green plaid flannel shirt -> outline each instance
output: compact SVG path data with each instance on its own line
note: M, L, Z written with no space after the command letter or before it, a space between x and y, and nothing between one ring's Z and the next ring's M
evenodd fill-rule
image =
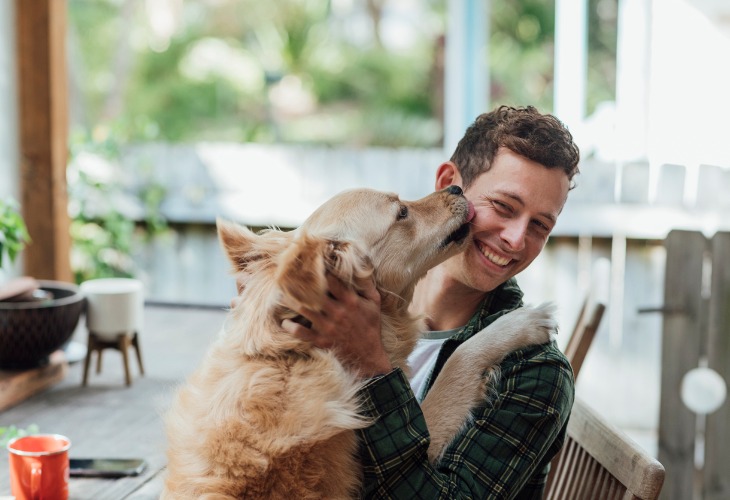
M430 466L426 455L429 439L423 415L404 373L399 369L372 380L361 390L364 414L375 419L374 424L361 431L361 460L364 471L362 498L393 499L447 499L478 498L541 499L550 461L564 443L567 422L574 398L574 380L571 366L555 342L516 351L507 356L501 365L501 376L497 386L497 398L474 409L474 419L448 447L442 460L436 467ZM507 312L523 305L521 291L513 278L501 286L488 296L466 326L444 343L427 384L428 388L448 358L460 344Z

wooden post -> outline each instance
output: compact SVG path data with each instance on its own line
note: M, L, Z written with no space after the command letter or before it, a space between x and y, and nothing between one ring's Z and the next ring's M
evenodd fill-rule
M720 374L726 382L730 382L730 318L730 232L719 232L712 238L712 260L711 293L709 309L709 331L707 348L708 366ZM703 500L718 500L730 498L730 402L726 400L724 405L715 412L707 416L705 436L705 463L703 471Z
M17 52L19 83L20 157L20 183L22 212L32 240L23 252L24 272L37 278L73 281L70 266L70 242L66 179L68 129L66 55L65 46L67 2L60 0L16 0Z
M696 431L696 415L683 404L680 398L680 390L682 379L686 372L698 366L701 352L703 315L702 282L703 259L706 248L706 239L700 232L672 230L666 238L665 245L667 251L665 279L664 312L662 346L662 366L659 429L659 449L658 458L666 470L666 480L660 499L684 500L693 498L694 458Z

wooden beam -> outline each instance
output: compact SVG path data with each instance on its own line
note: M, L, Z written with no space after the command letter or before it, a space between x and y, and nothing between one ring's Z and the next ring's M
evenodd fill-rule
M16 11L20 136L20 186L23 215L32 240L23 252L24 272L36 278L72 281L70 262L70 243L66 177L68 147L67 77L65 43L67 6L65 0L15 0Z

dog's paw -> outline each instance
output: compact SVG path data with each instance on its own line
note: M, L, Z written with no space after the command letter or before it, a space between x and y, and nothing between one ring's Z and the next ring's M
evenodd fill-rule
M517 347L547 343L551 341L557 335L558 325L555 317L556 307L553 303L544 303L538 306L525 306L517 309L499 318L493 325L499 331L498 336L506 338L511 338L515 343Z
M507 313L499 318L487 327L473 336L456 349L452 357L462 361L453 362L471 366L476 370L481 370L480 373L486 368L496 365L510 352L530 346L548 343L553 339L557 332L557 322L554 315L556 308L553 304L547 303L536 307L526 306Z

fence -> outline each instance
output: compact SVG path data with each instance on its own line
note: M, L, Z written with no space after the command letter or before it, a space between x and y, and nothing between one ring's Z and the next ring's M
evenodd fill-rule
M659 421L659 459L665 467L667 474L662 499L691 499L697 495L706 500L730 499L730 404L726 401L716 410L707 415L694 413L680 398L680 392L688 372L701 366L713 369L725 382L730 379L730 232L718 232L710 240L700 232L672 231L666 239L667 258L663 313L663 332L661 398ZM694 391L708 390L707 386L697 386Z

